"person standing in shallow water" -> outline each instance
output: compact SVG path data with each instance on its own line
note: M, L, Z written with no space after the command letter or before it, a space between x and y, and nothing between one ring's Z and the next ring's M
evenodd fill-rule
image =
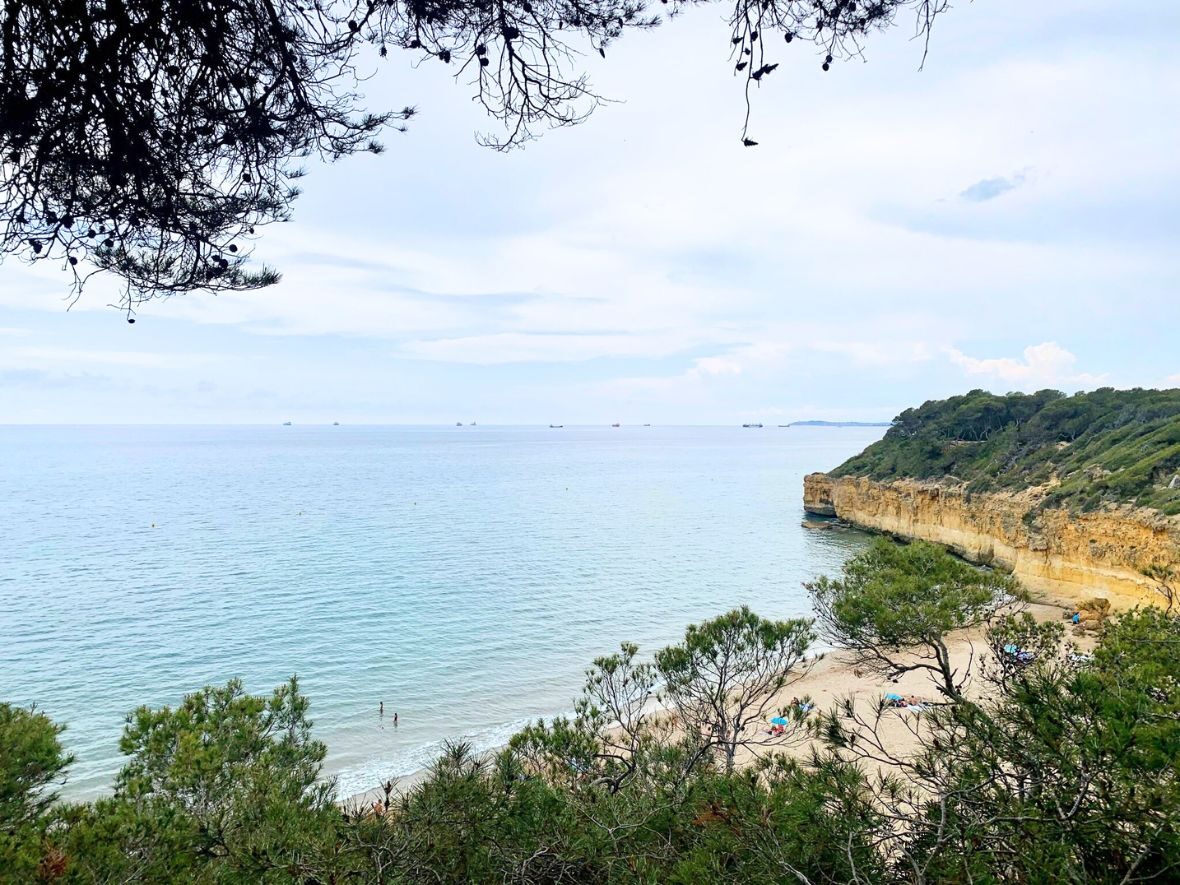
M393 715L393 723L395 727L398 725L398 713L395 711Z
M379 704L379 715L383 716L384 712L384 705L382 700Z

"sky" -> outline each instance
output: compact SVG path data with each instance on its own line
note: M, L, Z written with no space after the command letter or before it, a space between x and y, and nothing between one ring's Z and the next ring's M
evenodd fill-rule
M598 91L613 100L579 127L551 132L522 150L501 155L477 144L475 134L495 127L471 100L472 89L438 61L414 65L406 53L379 64L365 87L370 107L419 107L408 133L387 135L387 153L311 168L291 222L265 230L254 255L284 273L281 284L257 293L180 296L146 305L131 326L98 284L68 311L66 274L9 260L0 266L0 423L479 423L487 424L606 423L713 424L810 419L887 420L908 406L979 387L995 391L1180 386L1180 58L1180 5L1171 0L978 0L958 3L937 23L926 65L908 22L867 42L866 59L838 63L826 74L813 46L777 43L767 58L782 65L753 95L750 149L738 142L745 110L741 78L734 78L723 6L700 8L652 32L631 34L583 63Z

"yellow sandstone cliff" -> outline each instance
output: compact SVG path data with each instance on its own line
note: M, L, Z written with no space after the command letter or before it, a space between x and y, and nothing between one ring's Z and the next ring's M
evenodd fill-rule
M1035 491L1023 494L966 494L962 487L928 481L902 480L880 482L860 477L835 477L815 472L804 479L804 508L808 513L839 518L854 525L910 539L921 539L945 545L966 559L1011 571L1031 590L1055 599L1071 600L1101 595L1121 607L1152 600L1151 584L1140 572L1150 564L1180 564L1180 519L1142 508L1121 507L1077 514L1061 509L1037 509Z

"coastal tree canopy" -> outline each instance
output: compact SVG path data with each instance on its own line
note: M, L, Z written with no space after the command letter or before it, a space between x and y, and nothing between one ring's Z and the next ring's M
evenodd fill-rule
M108 0L12 0L0 6L0 255L59 265L71 273L75 295L93 273L108 273L123 282L122 307L130 313L144 299L198 290L248 290L276 283L275 270L251 267L247 260L258 227L289 218L303 163L312 158L334 160L360 151L381 152L378 136L390 126L404 126L414 108L366 108L357 92L358 81L392 50L452 66L503 131L484 141L501 150L520 145L545 127L578 124L601 102L576 60L581 51L602 53L629 30L650 28L700 0L661 0L656 15L640 0ZM727 10L730 54L748 89L770 79L790 44L811 44L824 68L860 53L866 37L913 12L918 36L926 37L948 0L737 0ZM742 129L743 144L756 144Z
M59 737L64 728L43 714L6 703L0 703L0 772L0 830L9 833L42 815L57 797L51 787L72 761L62 750Z
M884 733L882 717L859 715L849 704L824 716L821 729L833 760L887 767L888 776L867 782L868 804L897 825L880 843L896 861L886 882L1034 881L1091 882L1169 881L1175 878L1180 848L1180 785L1175 764L1180 750L1179 694L1173 658L1179 620L1152 607L1125 613L1105 625L1092 655L1081 654L1064 642L1060 623L1035 623L1028 617L1005 619L991 632L990 645L1017 640L1038 651L1034 660L993 682L983 701L929 709L912 729L918 751L899 753Z
M128 716L120 747L129 758L116 780L114 795L99 802L62 809L69 837L64 853L71 876L83 881L201 881L203 870L213 866L234 871L239 881L316 880L331 869L324 857L333 824L339 819L330 782L319 781L326 745L311 738L307 701L294 677L267 696L248 695L239 680L189 694L178 707L142 707Z
M130 717L123 746L131 755L113 796L88 803L47 805L40 790L69 763L57 742L58 726L36 713L0 705L0 882L552 882L755 881L912 883L982 881L1174 881L1180 850L1180 690L1174 661L1180 620L1156 608L1121 614L1104 626L1092 655L1068 654L1059 624L1041 624L1040 656L975 703L937 706L911 721L918 746L900 750L869 723L837 708L825 714L810 757L767 757L734 773L705 757L693 769L647 764L637 776L613 783L558 770L533 768L521 741L490 757L461 744L447 746L422 780L393 801L336 806L330 783L315 785L323 748L308 736L307 702L292 682L269 696L248 696L237 683L196 692L176 708L142 709ZM627 680L635 665L625 650L593 672ZM995 641L1014 640L1028 626L1015 620L999 626ZM554 760L580 761L577 746L553 744ZM619 684L617 694L638 700L651 688L646 676L634 694Z
M691 780L700 769L712 770L720 758L724 771L733 772L739 750L780 752L789 740L786 734L769 734L766 725L773 713L798 726L804 719L806 710L774 708L778 694L809 671L812 662L805 657L814 636L809 620L766 620L744 607L687 628L683 641L657 651L652 662L638 661L638 646L624 642L619 653L598 658L587 671L582 696L576 701L574 718L560 717L524 728L509 744L527 769L574 788L590 785L616 794L636 780L668 779L681 783ZM791 739L803 734L801 729L792 729ZM664 700L666 710L655 704Z
M1014 578L989 570L981 570L951 556L944 548L920 540L904 546L879 537L867 550L846 562L841 579L822 577L806 585L812 599L820 628L832 643L851 652L855 663L893 679L909 671L929 672L939 691L950 701L962 700L963 684L970 674L954 669L946 643L951 632L989 623L1000 609L1016 599L1020 591Z
M1009 612L991 620L981 655L981 689L968 701L901 711L873 698L839 697L798 731L811 745L778 742L735 767L733 747L772 717L770 703L799 671L814 630L809 620L767 620L743 607L687 628L683 640L642 661L633 643L593 661L573 717L527 727L498 752L478 753L467 743L446 744L419 782L338 804L333 781L321 779L325 747L312 737L308 702L294 677L269 695L248 695L239 681L199 690L174 707L142 707L127 716L121 747L128 758L110 797L70 804L52 800L68 764L58 725L38 712L0 703L0 885L9 882L651 882L752 881L902 885L954 881L1173 882L1180 860L1180 684L1176 664L1180 617L1159 607L1125 611L1105 621L1089 654L1065 641L1061 620ZM842 580L813 584L818 620L834 637L884 646L939 643L947 632L983 622L1013 590L1009 580L959 562L937 547L879 541L845 567ZM660 694L670 703L663 711L651 703Z
M30 881L42 863L53 863L57 852L42 849L41 841L50 819L51 806L57 796L51 786L62 777L71 760L64 752L59 739L63 727L35 711L0 702L0 881L25 879Z
M654 661L664 681L664 693L685 729L695 737L700 736L705 750L719 749L728 772L733 770L738 749L765 742L758 733L777 694L786 686L800 679L811 666L806 654L815 637L810 620L800 619L778 621L763 619L744 606L719 617L687 628L683 642L658 651Z

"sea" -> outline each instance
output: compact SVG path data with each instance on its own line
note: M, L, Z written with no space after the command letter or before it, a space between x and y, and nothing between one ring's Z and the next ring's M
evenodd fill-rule
M832 468L882 435L882 428L792 427L272 426L0 426L0 700L39 709L66 726L62 742L76 758L61 794L83 800L109 792L122 761L118 745L126 715L140 705L176 705L187 692L240 677L250 692L267 693L295 673L310 701L315 735L329 746L325 769L344 797L428 767L447 741L465 740L481 751L501 745L526 722L570 711L590 661L631 640L647 655L683 636L685 626L744 604L766 617L787 618L810 614L803 582L838 568L868 541L858 532L803 529L802 482L805 473Z

